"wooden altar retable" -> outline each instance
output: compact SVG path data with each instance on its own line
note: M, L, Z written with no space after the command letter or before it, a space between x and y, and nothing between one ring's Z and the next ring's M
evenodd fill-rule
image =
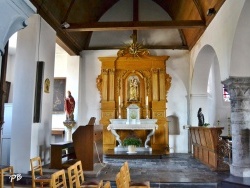
M127 118L133 114L127 114L127 108L132 105L137 105L140 109L140 113L135 115L140 117L142 119L157 119L158 130L151 138L150 143L151 149L170 153L166 148L169 144L169 137L166 111L167 93L171 85L171 79L170 75L166 73L166 61L169 56L152 56L147 52L135 55L127 53L128 51L120 50L118 53L118 57L98 57L102 64L101 73L96 79L97 88L100 92L101 100L101 117L100 122L103 126L103 149L104 153L114 149L116 146L117 138L107 129L110 124L110 119L118 119ZM136 136L148 142L147 136L148 136L145 130L135 130ZM125 138L128 131L119 129L119 133L121 140ZM143 122L139 125L142 126ZM130 121L129 124L133 124Z

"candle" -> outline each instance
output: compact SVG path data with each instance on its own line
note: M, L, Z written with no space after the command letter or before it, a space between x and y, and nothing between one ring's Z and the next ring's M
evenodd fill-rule
M146 96L146 107L148 104L148 96Z
M121 100L120 102L120 95L118 98L118 103L120 107Z

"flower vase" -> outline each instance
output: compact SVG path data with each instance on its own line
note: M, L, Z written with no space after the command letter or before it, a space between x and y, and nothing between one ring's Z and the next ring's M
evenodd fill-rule
M136 146L132 145L129 145L128 148L128 153L136 153Z

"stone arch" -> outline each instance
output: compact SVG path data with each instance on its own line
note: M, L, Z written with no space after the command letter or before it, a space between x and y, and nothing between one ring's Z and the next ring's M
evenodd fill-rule
M202 108L203 114L204 114L206 123L214 123L214 118L216 110L216 103L210 104L211 100L209 100L209 94L207 90L208 88L208 83L210 71L212 70L217 82L220 82L221 78L220 77L219 65L217 55L213 47L209 45L205 45L199 52L195 61L195 65L193 71L191 83L191 93L190 97L191 115L191 124L196 126L198 122L197 117L197 112L200 107ZM213 70L211 68L212 64L214 64Z
M0 5L5 12L0 13L1 16L7 18L2 20L2 28L4 28L5 29L0 31L0 54L4 54L4 48L7 42L12 35L16 32L26 27L27 25L27 21L28 17L32 15L34 12L34 8L32 4L28 2L22 3L22 1L16 1L14 4L11 0L7 3L5 2L1 2ZM16 11L15 7L16 8L18 8L23 11Z

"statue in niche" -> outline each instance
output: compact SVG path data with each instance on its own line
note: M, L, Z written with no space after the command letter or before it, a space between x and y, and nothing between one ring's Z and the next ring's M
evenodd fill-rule
M129 81L129 101L138 101L139 97L139 83L138 78L134 77L132 77Z

